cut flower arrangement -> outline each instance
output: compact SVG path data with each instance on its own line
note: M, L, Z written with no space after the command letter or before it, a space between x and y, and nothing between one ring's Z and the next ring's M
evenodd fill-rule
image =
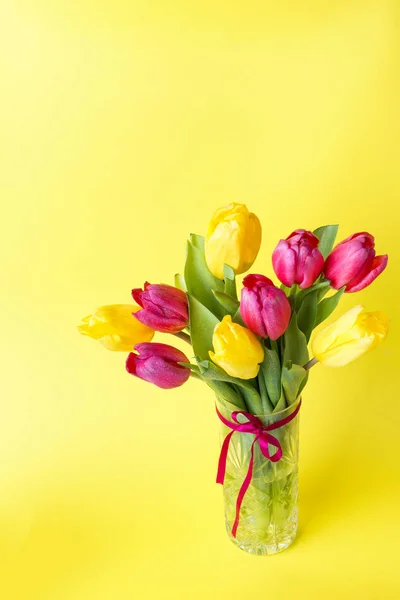
M311 342L312 358L308 348L313 330L332 314L344 293L356 293L372 283L387 266L388 255L376 256L374 237L366 232L355 233L334 247L338 225L323 226L314 231L298 229L278 243L272 255L272 266L281 287L264 275L252 273L245 276L238 296L235 276L249 270L256 258L261 244L261 225L259 219L243 205L233 203L217 210L211 220L206 238L192 233L187 244L186 260L183 275L175 275L175 285L145 283L144 287L131 290L135 304L103 306L86 318L78 328L81 333L99 341L109 350L129 352L126 363L127 372L165 389L181 386L192 376L205 382L214 391L222 443L216 482L223 484L226 526L230 537L241 549L254 554L272 554L287 548L296 536L297 524L299 413L302 392L307 382L310 368L319 363L333 367L343 366L372 349L384 339L388 330L388 319L382 312L367 312L359 304L315 334ZM175 335L191 345L190 357L169 344L151 342L155 332Z

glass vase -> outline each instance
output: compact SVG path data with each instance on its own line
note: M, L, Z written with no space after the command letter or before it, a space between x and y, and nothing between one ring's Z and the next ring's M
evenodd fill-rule
M242 500L236 532L233 531L237 510L238 495L249 471L252 444L256 436L252 433L234 431L220 421L221 445L228 434L232 432L227 453L223 492L226 527L230 539L241 549L251 554L262 555L275 554L284 550L292 543L296 535L298 520L298 458L299 436L299 412L287 423L270 432L280 444L282 455L280 459L274 462L264 456L257 439L253 447L254 456L251 480ZM293 405L279 412L266 415L255 415L264 426L271 425L288 417L299 409L300 397ZM233 422L232 412L217 400L217 409L227 421ZM278 448L268 443L269 452L272 457ZM245 415L238 415L237 420L241 423L247 422Z

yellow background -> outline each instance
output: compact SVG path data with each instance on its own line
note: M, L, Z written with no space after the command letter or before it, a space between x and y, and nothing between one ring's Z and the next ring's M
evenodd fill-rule
M0 8L1 296L0 530L1 596L5 600L241 599L245 598L390 599L398 597L399 489L398 304L399 241L399 4L394 0L290 1L142 0L3 0ZM368 290L344 298L338 313L362 301L370 310L383 310L392 317L391 333L382 348L339 371L316 366L306 391L301 416L300 531L291 549L272 558L251 557L237 550L225 535L221 488L215 484L218 440L212 393L196 381L168 393L130 377L124 370L125 354L114 354L79 336L74 326L99 304L130 302L130 290L146 280L172 283L174 273L183 269L186 236L192 231L204 233L213 209L232 201L246 203L263 222L263 245L254 269L272 275L270 255L279 238L299 227L312 229L325 223L341 223L339 238L364 229L376 235L378 253L390 253L389 268Z

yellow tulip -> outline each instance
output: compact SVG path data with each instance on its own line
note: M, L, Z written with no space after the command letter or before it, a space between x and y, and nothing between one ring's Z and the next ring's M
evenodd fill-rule
M98 341L106 348L113 351L128 351L132 350L135 344L151 341L154 335L154 331L140 322L131 314L141 309L135 305L116 304L114 305L103 306L97 309L95 313L84 318L78 329L81 334L86 335Z
M311 343L314 356L318 361L327 366L338 367L346 365L377 346L386 337L389 326L389 319L383 312L365 312L364 307L360 305L353 308L343 315L337 320L317 334Z
M250 379L257 376L259 369L259 364L263 361L264 355L264 351L260 342L252 332L239 324L233 323L230 315L226 315L221 322L217 324L214 330L212 340L215 353L211 351L209 353L211 360L225 371L228 375L242 379Z
M232 203L215 211L210 222L205 244L205 256L208 267L214 276L223 279L223 265L227 264L238 274L245 272L251 267L257 256L261 243L262 234L260 221L255 214L249 212L246 206L242 204Z

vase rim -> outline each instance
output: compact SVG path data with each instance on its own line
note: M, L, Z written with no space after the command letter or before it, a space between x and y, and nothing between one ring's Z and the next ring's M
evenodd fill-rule
M284 409L280 411L265 414L257 414L249 413L260 419L273 418L278 416L282 416L287 414L291 414L298 406L301 400L302 400L302 396L299 396L294 403ZM217 398L218 403L230 414L234 412L247 412L238 408L234 410L232 410L223 405Z

